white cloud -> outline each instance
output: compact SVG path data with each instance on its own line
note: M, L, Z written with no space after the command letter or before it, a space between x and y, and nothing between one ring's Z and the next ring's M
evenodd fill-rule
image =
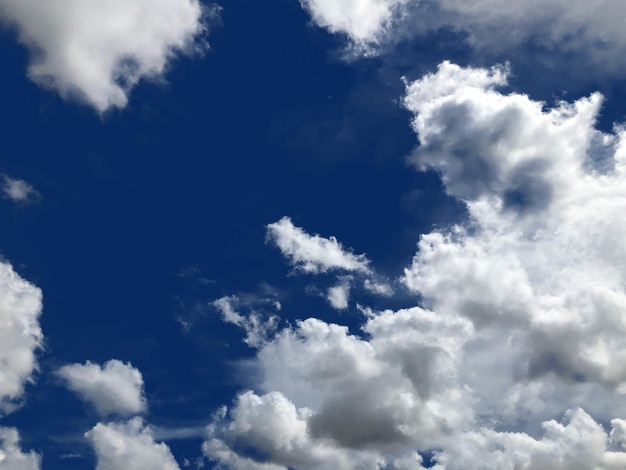
M439 170L448 192L466 202L472 221L472 232L461 226L449 234L436 232L423 236L412 267L406 271L406 284L424 297L426 304L445 314L462 314L479 326L518 328L509 331L517 338L519 352L525 356L524 375L531 378L551 373L561 377L613 387L626 386L626 370L616 358L626 353L626 342L621 338L626 324L619 313L626 304L622 286L626 275L626 266L619 261L626 252L622 234L626 231L621 215L626 209L626 185L623 161L626 147L621 129L614 135L604 135L593 128L601 101L599 94L548 110L521 94L502 95L493 89L500 81L499 72L492 73L493 82L475 80L476 75L488 72L461 68L444 62L437 73L412 84L407 91L406 106L417 114L413 124L421 143L411 160L420 167ZM615 168L606 173L592 168L595 156L612 152ZM440 78L447 84L453 75L460 85L452 90L430 85Z
M0 15L4 20L17 28L20 41L30 49L32 58L27 72L31 79L42 86L56 90L64 97L78 96L101 112L113 107L123 108L127 105L129 91L142 79L156 79L162 76L168 64L177 54L191 51L201 43L204 29L202 22L202 8L198 0L110 0L103 2L96 0L49 0L43 3L37 0L0 0Z
M84 435L92 443L98 459L96 470L115 470L119 469L136 470L158 469L167 470L179 470L179 466L173 456L167 444L155 442L151 428L144 425L140 418L134 418L125 423L99 423Z
M139 370L118 360L109 360L103 367L88 361L84 364L72 364L61 367L56 373L65 380L68 388L76 393L95 407L98 413L102 415L114 414L129 415L140 413L146 410L146 401L143 395L143 378Z
M344 327L309 318L283 330L260 347L254 363L259 380L254 389L240 394L231 409L215 419L203 450L208 457L235 468L421 468L417 451L433 451L436 468L449 470L483 468L617 469L626 466L626 290L626 219L626 130L618 125L611 134L594 129L602 98L598 93L570 104L561 102L551 109L520 94L497 91L507 81L507 68L475 69L443 63L436 72L407 85L405 105L414 114L413 127L421 143L409 159L418 169L438 171L448 193L466 204L470 222L422 235L413 261L402 276L406 287L415 294L416 308L377 312L362 306L365 317L359 337ZM562 424L553 420L564 415Z
M257 364L264 379L259 386L264 396L248 391L239 396L232 410L213 426L204 447L207 456L237 468L245 468L245 449L267 456L267 461L283 467L304 468L377 468L387 461L383 453L409 454L417 462L411 449L418 444L429 446L467 420L470 412L463 399L465 392L453 386L456 374L454 364L458 361L459 345L468 334L469 322L462 320L437 317L431 312L416 308L397 312L384 312L368 321L364 330L375 339L365 341L349 334L347 328L314 319L298 322L296 328L283 330L275 339L262 347L257 356Z
M41 456L33 451L26 453L22 452L19 445L19 434L15 429L11 428L0 427L0 469L7 470L39 470L41 467Z
M288 258L294 268L307 273L323 273L333 270L339 270L364 273L369 273L369 261L363 254L357 255L345 250L335 237L325 238L318 235L310 235L300 228L294 226L289 217L284 217L278 221L267 226L267 239L276 244L284 256Z
M20 179L10 177L7 175L3 175L4 182L2 189L6 197L16 203L20 203L22 204L30 202L40 197L38 191L31 185L25 181Z
M342 310L347 309L348 305L349 298L350 292L350 285L348 281L344 281L339 284L335 286L328 289L327 295L327 299L332 307L338 310Z
M367 52L373 43L378 42L385 34L387 29L392 25L395 15L400 11L399 7L408 0L301 0L301 4L311 15L315 23L334 33L342 33L347 35L361 51Z
M387 283L374 280L370 279L365 279L363 285L364 289L374 294L386 297L392 296L394 292L392 287Z
M31 381L33 372L37 366L35 352L42 346L43 336L38 320L42 310L42 294L40 289L21 278L13 269L11 265L5 262L0 262L0 411L5 412L13 411L17 401L23 396L25 383Z
M231 296L229 297L223 297L213 302L213 306L218 309L224 322L233 324L243 329L246 333L245 343L251 347L257 348L264 344L270 336L274 334L276 330L279 318L273 314L267 315L258 310L252 309L249 314L243 315L236 310L243 305L238 296ZM280 303L274 300L271 304L278 310L280 310ZM260 302L267 305L268 301L265 299Z

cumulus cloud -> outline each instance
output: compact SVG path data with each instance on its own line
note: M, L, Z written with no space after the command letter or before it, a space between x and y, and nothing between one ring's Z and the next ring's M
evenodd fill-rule
M204 30L202 8L198 0L110 0L106 2L95 0L56 0L41 2L34 0L0 0L0 14L3 20L16 28L20 41L31 51L31 62L28 68L28 76L39 85L56 90L64 97L78 97L101 112L113 107L126 107L130 90L142 79L156 79L162 76L171 60L180 53L188 53L202 45Z
M20 277L13 269L11 265L5 262L0 262L0 411L9 412L13 410L17 401L23 396L25 384L32 380L32 375L37 366L35 353L42 345L43 335L38 321L42 311L42 294L40 289Z
M141 418L134 418L125 423L99 423L84 435L93 445L98 461L96 470L124 469L133 470L153 469L174 470L180 469L167 444L154 442L151 427L145 426Z
M33 451L25 453L21 450L19 443L19 434L15 429L11 428L0 427L0 468L8 470L39 470L41 467L41 456Z
M143 395L143 378L139 370L118 360L110 360L102 366L88 361L84 364L72 364L61 367L56 373L65 381L68 388L79 395L83 399L93 405L98 413L102 415L116 414L123 415L130 415L143 412L146 408L146 401Z
M240 394L231 406L215 418L203 447L206 457L234 468L286 469L349 468L424 468L422 455L427 452L438 470L486 468L619 469L626 463L626 333L626 263L626 221L626 130L618 125L610 134L596 130L595 123L603 98L598 94L550 108L521 94L500 92L507 82L507 67L464 68L445 62L435 72L407 85L404 105L415 115L412 124L420 143L409 159L418 170L437 170L449 195L465 203L470 221L422 235L413 261L401 279L420 305L407 309L375 311L363 306L364 319L359 331L311 318L284 329L260 346L254 362L259 378L253 389Z
M261 349L257 356L257 364L264 378L260 385L262 396L250 391L240 394L229 414L225 413L210 429L210 437L203 448L207 456L223 463L244 462L251 457L245 453L267 456L262 460L286 468L378 468L387 461L383 454L408 454L413 462L420 461L410 449L418 443L428 447L467 420L471 412L463 398L466 392L450 385L455 381L460 339L468 335L470 323L461 319L439 318L431 312L416 308L397 312L386 311L368 320L363 329L376 340L367 341L350 334L346 327L311 318L283 331Z
M463 33L470 45L483 52L497 53L530 43L552 55L545 60L555 60L553 54L558 53L566 57L575 56L600 68L600 73L612 73L623 71L623 63L620 59L626 50L626 35L621 20L626 12L626 7L621 0L608 0L594 8L585 0L530 0L513 4L495 0L375 0L301 0L302 4L317 25L335 33L345 34L360 52L372 53L382 42L390 42L407 37L423 35L444 28ZM578 68L578 61L574 61L574 66Z
M5 197L19 204L25 204L32 202L40 197L39 192L30 184L23 180L11 177L7 175L3 175L4 183L2 187Z
M597 383L610 388L625 386L626 371L615 358L626 352L626 344L620 336L626 325L620 315L626 300L622 287L626 271L620 260L626 249L622 235L626 229L620 215L626 208L626 185L624 181L624 132L620 129L608 136L593 128L601 101L598 94L547 111L524 95L499 93L493 88L502 83L502 70L463 69L445 62L436 73L409 85L405 105L417 114L413 124L421 143L411 159L418 167L439 170L448 193L466 202L473 228L456 227L449 233L436 232L423 236L412 267L406 270L406 285L422 295L428 305L441 313L462 314L479 326L519 326L518 346L526 358L525 371L518 371L529 378L553 374L565 379ZM613 169L607 172L593 168L594 152L613 153ZM459 87L446 87L457 80Z
M289 217L284 217L278 221L267 226L267 240L274 243L280 250L284 256L288 258L294 269L307 273L323 273L333 270L339 270L351 272L369 273L369 260L362 254L356 255L349 251L345 250L335 237L325 238L318 235L310 235L300 228L294 226Z

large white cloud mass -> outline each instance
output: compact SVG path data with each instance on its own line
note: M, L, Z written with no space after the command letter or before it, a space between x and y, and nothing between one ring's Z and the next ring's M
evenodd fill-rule
M33 451L25 453L20 449L19 442L19 434L15 429L11 428L0 427L0 469L7 470L39 470L41 467L41 456Z
M169 61L180 52L189 52L198 45L203 33L202 8L198 0L48 0L44 2L37 0L0 0L0 14L3 20L17 28L19 39L31 50L31 61L28 71L29 77L38 84L55 90L65 97L75 96L84 100L101 112L111 107L123 107L127 104L129 91L142 78L154 79L162 76Z
M0 412L11 412L24 393L24 385L32 379L32 375L37 365L35 353L42 346L43 336L39 323L39 319L42 309L42 294L40 289L21 278L13 269L11 265L5 262L0 262Z
M116 414L125 415L131 415L143 412L146 408L146 402L143 392L144 383L141 372L130 364L126 364L118 360L110 360L102 366L88 361L84 364L70 364L60 368L57 373L66 383L68 388L76 393L95 407L98 413L102 415Z
M602 66L605 72L623 71L623 62L621 58L626 50L626 31L621 20L626 13L626 5L620 0L606 0L597 4L582 0L528 0L521 2L505 2L496 0L301 0L302 5L309 11L314 22L332 32L345 34L359 50L369 52L383 41L390 41L409 35L419 35L445 27L465 33L470 44L482 50L497 52L529 41L547 50L582 56L589 62Z
M448 193L466 204L470 222L422 235L412 263L401 278L420 306L398 310L375 311L361 306L365 319L359 331L311 318L284 329L259 346L254 364L260 378L254 389L241 393L229 410L225 408L216 417L203 448L205 456L230 468L263 469L381 468L418 469L426 465L426 454L437 469L618 469L626 467L626 225L626 130L619 126L610 134L594 129L602 98L598 93L571 103L560 103L550 109L524 95L497 91L507 83L507 68L477 69L442 63L437 71L407 85L405 105L414 114L413 127L421 143L409 159L418 169L438 171Z
M134 418L126 423L99 423L84 435L94 447L98 460L96 470L146 470L150 469L175 470L180 469L167 444L155 442L152 430L149 426L145 426L140 418Z

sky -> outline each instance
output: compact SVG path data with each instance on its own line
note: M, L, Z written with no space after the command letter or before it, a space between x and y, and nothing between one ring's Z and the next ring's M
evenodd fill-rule
M436 470L544 469L607 470L626 468L626 123L624 2L616 0L531 0L511 3L494 0L220 0L0 0L0 51L3 58L0 177L0 470L155 469L313 470L317 469Z

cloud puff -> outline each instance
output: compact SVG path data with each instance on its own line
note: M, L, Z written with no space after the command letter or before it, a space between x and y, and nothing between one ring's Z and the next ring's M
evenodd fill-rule
M39 317L42 311L42 294L40 289L21 278L13 269L11 265L5 262L0 262L0 411L9 413L15 406L15 401L22 397L25 383L31 380L33 372L37 365L36 361L35 352L42 346L43 336L39 323Z
M146 401L143 395L143 378L139 370L118 360L109 360L103 367L88 361L84 364L72 364L61 367L56 373L65 380L68 388L93 405L99 414L104 415L114 414L129 415L140 413L146 410Z
M0 14L5 21L16 27L20 41L30 49L32 58L27 72L31 79L42 86L56 90L65 98L73 96L82 99L101 112L113 107L126 107L130 90L142 79L153 79L161 77L170 61L180 52L188 52L200 45L205 28L202 23L202 8L198 0L111 0L104 2L96 0L51 0L42 3L36 0L0 0Z
M466 204L469 222L422 235L412 264L404 270L403 281L419 305L408 309L377 311L362 307L365 317L360 331L310 318L282 330L259 348L254 363L259 378L254 390L244 392L212 424L203 450L210 459L239 468L423 468L421 454L428 453L437 469L486 468L622 469L626 461L626 316L626 238L626 130L619 125L609 134L594 129L602 98L599 94L550 108L521 94L500 92L507 79L507 68L463 68L444 62L437 71L407 85L404 105L415 115L412 124L420 143L409 159L417 169L438 171L448 194Z
M27 453L23 453L19 445L19 434L15 429L11 428L0 427L0 468L10 470L39 470L41 467L41 456L33 451Z
M311 15L314 22L334 33L342 33L347 35L362 52L370 50L372 44L378 42L384 35L386 29L390 27L395 15L400 11L400 6L409 0L301 0L301 4Z
M332 307L338 310L343 310L347 308L350 294L350 279L344 280L337 285L332 287L328 289L327 295L327 299Z
M40 197L40 195L34 187L25 181L20 179L10 177L7 175L3 175L4 183L2 187L5 197L19 204L25 204L31 202Z
M93 445L98 459L97 470L121 469L136 470L150 469L179 470L179 466L173 456L167 444L155 442L151 428L144 425L140 418L134 418L125 423L99 423L84 435Z
M284 217L278 221L267 226L267 240L273 242L290 261L294 269L307 273L323 273L333 270L340 270L352 272L369 273L369 261L363 254L357 255L345 250L335 237L325 238L318 235L309 235L300 228L294 226L289 217Z

